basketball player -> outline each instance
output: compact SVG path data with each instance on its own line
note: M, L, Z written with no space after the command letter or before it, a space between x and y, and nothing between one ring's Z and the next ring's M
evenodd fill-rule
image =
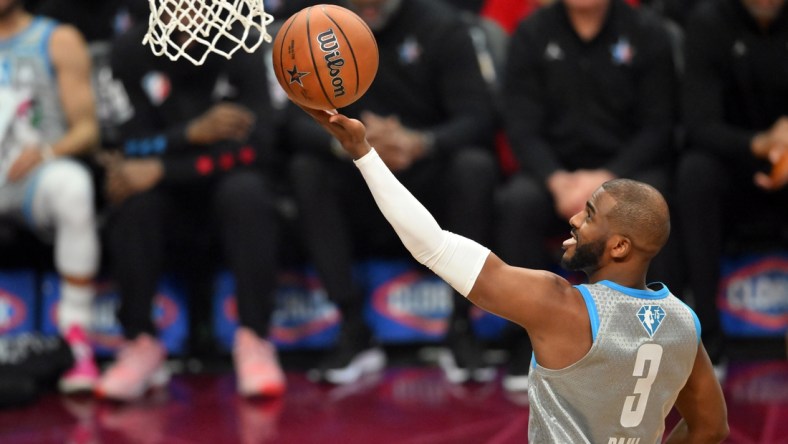
M670 228L668 207L662 195L651 186L624 178L606 182L594 192L584 209L570 218L571 237L564 242L563 267L587 273L590 284L574 286L551 272L509 266L489 250L471 240L442 230L427 210L401 185L367 141L363 123L332 111L305 110L335 137L353 158L380 209L414 257L479 307L515 322L528 330L534 348L529 395L530 405L529 442L576 443L660 442L664 431L664 419L674 405L683 417L666 442L721 442L728 434L726 407L722 391L700 337L700 326L694 313L662 284L651 287L644 283L648 266L667 240Z
M94 291L91 282L98 268L99 247L96 227L92 181L87 168L68 157L87 153L97 146L99 135L90 78L90 59L85 41L77 29L25 12L21 0L0 0L0 215L19 219L41 234L54 234L55 267L62 278L57 316L58 329L71 345L76 357L76 366L61 377L60 388L65 392L90 390L97 380L98 372L85 332L90 323L90 306Z
M672 184L677 80L670 37L660 16L647 8L633 8L623 0L560 0L545 6L521 21L510 39L501 88L504 128L519 167L497 191L500 214L496 229L498 254L511 265L547 269L556 265L555 248L551 240L562 234L563 222L584 207L586 200L600 184L617 177L627 177L650 184L670 199ZM662 281L674 286L679 285L679 250L674 237L650 265L649 282ZM527 342L521 334L517 339L521 356L529 355ZM528 362L512 360L518 372L528 368Z

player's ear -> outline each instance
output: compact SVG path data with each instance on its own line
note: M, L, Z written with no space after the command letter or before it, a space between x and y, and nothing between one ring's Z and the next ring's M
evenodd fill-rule
M608 241L608 245L610 248L610 252L611 256L615 259L623 259L627 257L630 253L632 249L632 244L631 240L627 237L622 235L617 234L610 237Z

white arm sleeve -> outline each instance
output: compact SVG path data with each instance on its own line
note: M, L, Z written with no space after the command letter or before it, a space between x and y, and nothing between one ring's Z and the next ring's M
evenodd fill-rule
M426 266L464 296L469 294L490 252L487 248L469 239L441 229L437 222L424 206L401 184L385 164L373 148L369 153L354 162L362 174L380 210L392 226L406 247L417 261Z

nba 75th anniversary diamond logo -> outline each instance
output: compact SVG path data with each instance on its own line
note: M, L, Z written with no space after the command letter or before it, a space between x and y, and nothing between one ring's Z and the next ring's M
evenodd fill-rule
M643 305L637 313L637 316L647 333L648 333L651 338L656 332L660 326L666 314L663 308L658 305Z

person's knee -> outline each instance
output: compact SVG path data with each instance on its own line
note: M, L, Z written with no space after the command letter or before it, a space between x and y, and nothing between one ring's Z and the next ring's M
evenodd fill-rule
M62 221L66 220L78 223L89 223L94 216L94 191L92 179L86 167L74 162L63 162L51 166L42 182L42 193L45 200L51 203L56 219Z

